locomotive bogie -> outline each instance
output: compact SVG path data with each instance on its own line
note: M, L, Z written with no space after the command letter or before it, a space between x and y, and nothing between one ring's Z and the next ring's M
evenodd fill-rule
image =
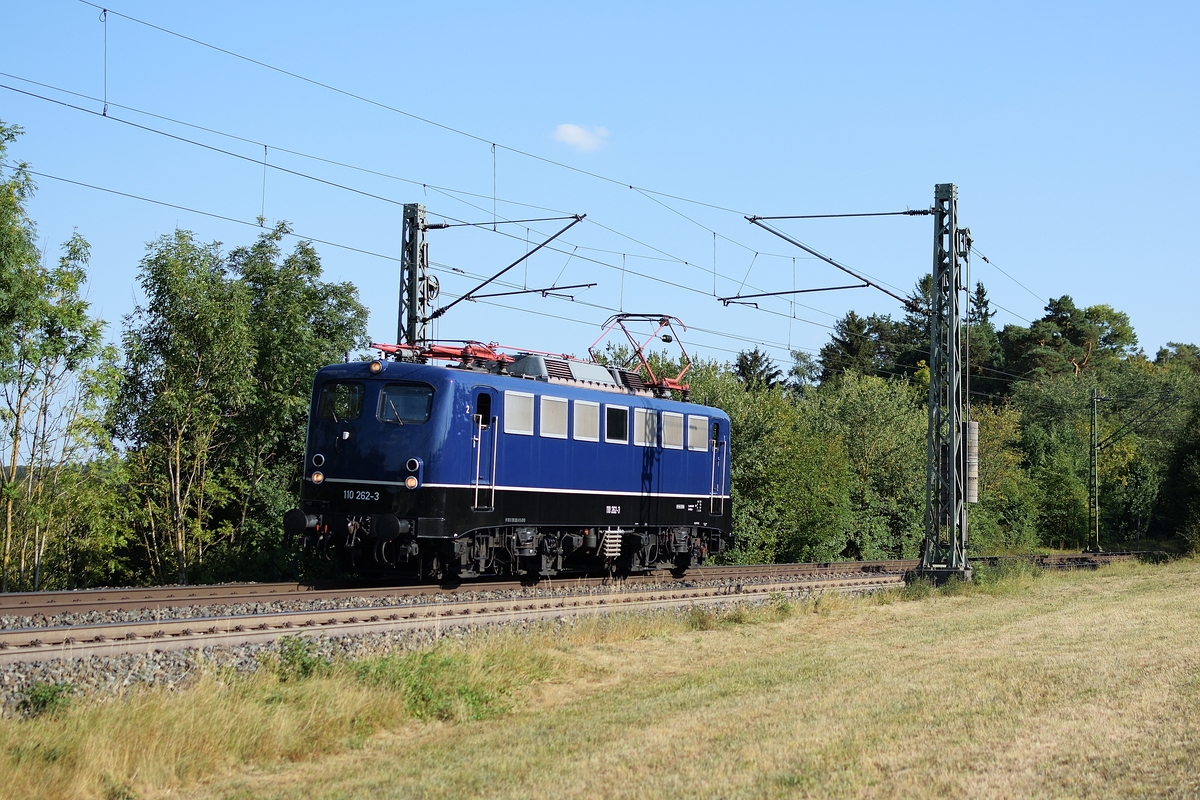
M625 572L694 566L730 543L728 418L719 410L662 398L613 383L531 378L405 362L376 362L377 370L360 363L325 367L315 379L300 507L284 516L286 534L327 557L340 559L359 571L400 571L434 579L488 574L543 575L604 568ZM607 374L599 365L587 364L591 378Z

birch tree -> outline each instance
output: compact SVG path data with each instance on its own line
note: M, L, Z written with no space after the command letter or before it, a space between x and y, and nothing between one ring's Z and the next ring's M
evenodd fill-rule
M57 493L54 481L70 460L79 456L80 415L87 407L87 385L78 381L102 352L103 323L89 315L89 305L82 295L89 250L86 241L76 234L66 243L57 266L47 268L37 245L36 228L25 207L35 188L25 163L8 166L11 173L0 181L0 429L2 445L0 474L3 508L3 545L0 554L0 591L14 588L14 557L19 588L27 588L27 570L32 569L34 587L40 583L41 556L45 551ZM8 146L22 133L18 127L0 124L0 162L6 159Z

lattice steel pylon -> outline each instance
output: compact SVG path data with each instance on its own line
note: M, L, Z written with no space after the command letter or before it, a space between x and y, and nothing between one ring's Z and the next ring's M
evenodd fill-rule
M957 222L957 187L953 184L937 184L935 188L933 290L930 312L930 342L925 527L925 535L918 574L941 581L953 575L970 581L973 571L966 555L968 534L966 486L967 465L966 428L968 389L964 355L965 339L960 310L963 286L962 269L970 250L969 230L959 228Z
M431 299L436 292L436 284L431 282L428 272L428 250L426 235L425 207L420 204L405 204L404 208L397 343L419 347L426 342Z

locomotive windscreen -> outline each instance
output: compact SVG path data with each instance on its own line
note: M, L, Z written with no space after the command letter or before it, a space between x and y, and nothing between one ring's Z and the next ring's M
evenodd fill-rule
M433 395L433 388L423 384L386 384L381 391L378 417L381 421L405 424L426 422L430 417Z
M347 421L357 419L361 413L365 389L363 383L353 382L331 381L324 384L322 388L318 405L318 416L324 419L330 419L336 421Z

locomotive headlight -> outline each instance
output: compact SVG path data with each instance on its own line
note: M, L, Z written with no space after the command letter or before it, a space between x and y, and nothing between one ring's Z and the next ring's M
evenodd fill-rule
M380 374L383 370L384 364L378 359L371 362L369 366L369 371L373 374Z
M311 481L315 484L321 484L324 480L324 476L322 472L318 471L314 471L311 476Z
M405 480L404 484L407 489L412 490L417 489L419 482L418 477L409 475Z

